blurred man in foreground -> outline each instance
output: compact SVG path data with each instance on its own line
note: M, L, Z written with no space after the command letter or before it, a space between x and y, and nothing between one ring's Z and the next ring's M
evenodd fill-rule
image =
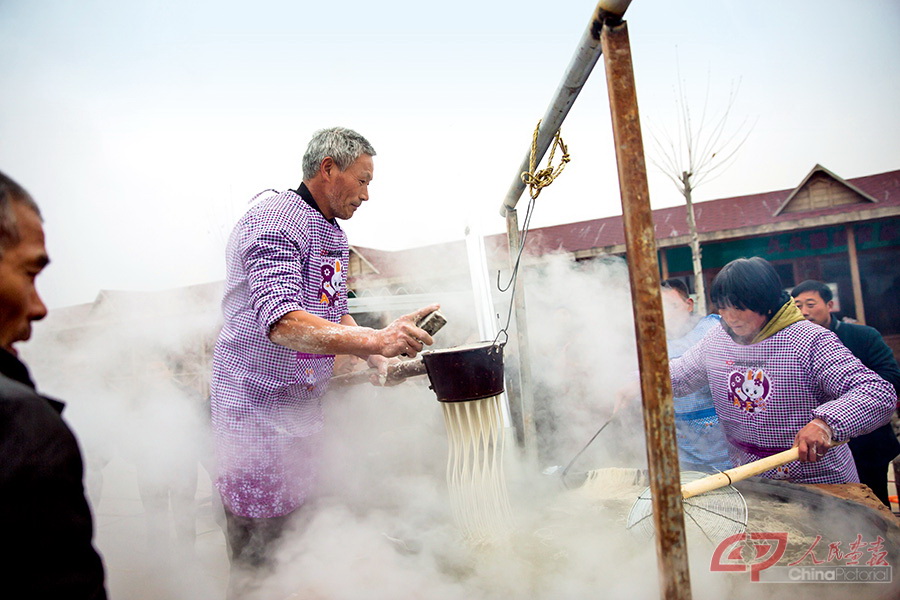
M832 290L825 283L808 279L793 288L792 293L795 303L807 320L833 331L844 345L867 367L894 386L900 396L900 368L891 351L878 331L872 327L840 321L832 314L834 303ZM900 453L900 444L889 423L871 432L852 439L849 443L861 483L867 485L886 506L890 507L887 484L889 463Z
M30 339L31 322L43 318L47 311L35 288L35 278L48 263L39 209L27 192L10 178L0 173L0 532L2 536L0 555L0 592L6 598L106 599L102 561L92 544L92 518L83 487L83 462L76 438L61 417L63 403L38 395L27 368L17 357L14 343Z

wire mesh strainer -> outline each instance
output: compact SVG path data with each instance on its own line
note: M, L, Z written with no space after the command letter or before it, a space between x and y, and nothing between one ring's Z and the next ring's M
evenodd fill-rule
M745 499L731 484L799 459L799 448L795 446L788 450L712 475L686 471L682 476L682 489L686 526L696 526L710 541L718 542L727 537L745 531L747 521L747 508ZM652 498L649 488L641 494L632 507L626 526L649 535L653 535Z
M686 530L690 536L692 531L698 531L711 542L716 543L732 535L743 532L746 528L748 516L747 504L740 492L730 485L683 500ZM627 528L647 537L654 535L654 526L652 516L652 500L651 491L647 487L633 504L626 523ZM686 471L681 474L682 486L691 482L703 480L709 474L693 471Z

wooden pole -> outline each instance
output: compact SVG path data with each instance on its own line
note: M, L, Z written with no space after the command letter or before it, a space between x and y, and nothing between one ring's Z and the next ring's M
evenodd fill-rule
M627 25L624 21L608 19L602 28L601 39L612 118L625 231L627 256L632 293L643 403L643 417L646 435L661 594L665 600L686 600L691 597L687 550L674 422L674 411L666 345L654 227L652 222L645 162Z
M855 230L852 224L846 224L846 233L852 286L856 311L856 318L859 323L866 324L865 311L862 293L861 282L855 238Z
M510 407L517 433L517 438L527 457L536 458L537 454L532 377L530 360L524 285L522 278L522 265L520 264L513 291L519 367L519 387L520 395L518 407ZM506 213L507 235L511 272L516 268L515 262L521 245L516 208L508 208Z

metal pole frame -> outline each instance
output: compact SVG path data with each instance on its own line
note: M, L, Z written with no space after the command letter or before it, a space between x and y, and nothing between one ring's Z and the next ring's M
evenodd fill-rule
M519 381L520 399L518 409L514 415L518 441L529 459L537 459L536 425L534 419L534 400L530 356L527 351L529 347L524 290L524 283L521 277L516 277L513 291L519 368ZM515 269L515 262L521 245L516 208L511 208L506 213L507 234L511 269Z
M617 158L635 321L651 490L652 494L661 598L668 600L689 600L691 596L687 549L674 422L674 406L668 365L656 241L652 218L627 26L622 17L631 0L600 0L559 87L542 120L536 145L535 163L540 162L600 57L604 55ZM525 188L520 174L530 169L531 153L530 147L500 208L501 216L507 217L507 234L510 256L515 258L520 246L515 207ZM524 374L529 361L523 290L518 290L522 303L516 305L519 352ZM522 426L524 431L533 426L533 416L523 398Z
M607 11L602 6L605 0L600 0L569 64L554 96L542 119L536 143L535 164L539 163L553 142L555 135L571 108L601 55L600 30ZM526 321L527 317L523 285L518 278L515 287L515 316L520 373L521 395L520 403L522 414L516 421L517 435L527 456L537 457L535 426L533 412L533 388L531 384L531 366ZM512 264L520 250L520 239L515 208L526 186L521 177L522 172L529 171L531 158L530 145L500 208L500 215L506 217L508 250ZM630 0L624 3L626 8Z
M555 134L565 119L601 55L600 32L607 10L602 7L604 0L599 1L592 15L591 19L567 68L553 98L542 119L536 143L535 164L539 163L553 142ZM535 426L533 412L533 393L531 383L531 366L526 322L527 316L522 283L517 279L515 291L515 318L517 333L518 356L521 376L521 417L516 421L517 435L525 450L527 456L537 457ZM530 169L531 150L530 145L500 208L500 215L506 217L508 250L511 265L520 251L520 239L515 208L526 186L520 175ZM627 8L628 0L621 9L621 13Z

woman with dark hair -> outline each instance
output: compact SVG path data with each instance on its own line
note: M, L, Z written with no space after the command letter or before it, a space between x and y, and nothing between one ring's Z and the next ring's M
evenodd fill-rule
M714 330L681 357L670 362L674 396L682 396L708 384L711 390L716 411L729 443L734 464L745 464L798 445L801 460L762 474L766 477L802 483L838 483L859 482L850 449L845 444L833 448L833 444L874 430L889 421L897 398L892 386L864 366L831 332L805 320L782 285L774 267L760 257L732 261L715 277L709 293L722 318L722 327Z

